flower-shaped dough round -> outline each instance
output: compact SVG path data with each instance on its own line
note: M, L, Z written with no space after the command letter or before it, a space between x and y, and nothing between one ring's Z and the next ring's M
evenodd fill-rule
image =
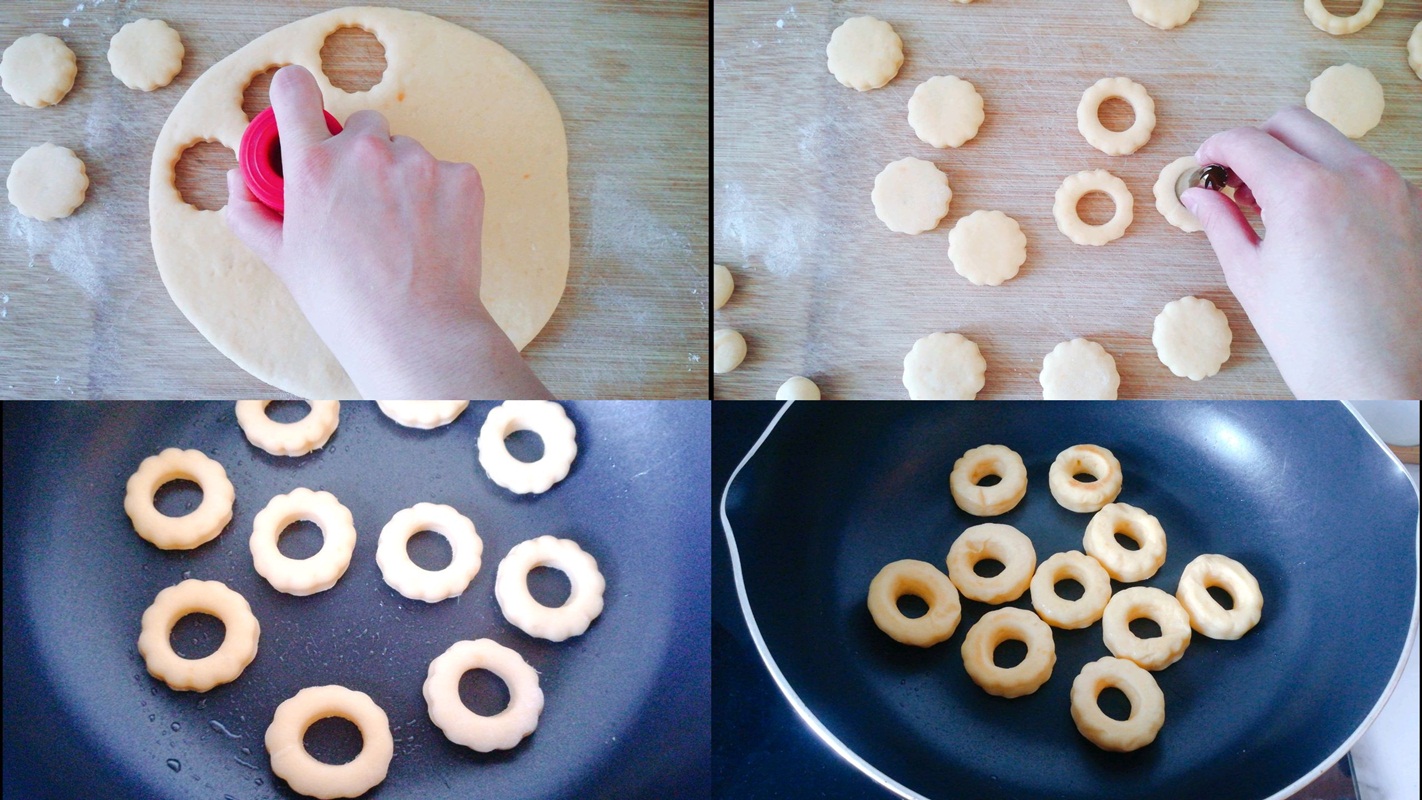
M58 37L37 33L20 37L0 54L0 84L16 103L35 108L45 107L60 102L72 88L77 71L77 63L73 51Z
M916 341L904 360L903 382L912 400L973 400L984 385L986 364L977 345L960 334L939 332L931 334Z
M336 430L339 420L339 401L306 401L310 409L306 417L291 423L281 423L271 419L266 413L266 408L271 401L245 400L236 402L235 412L240 427L250 443L272 455L287 456L303 456L324 446Z
M1199 0L1129 0L1129 4L1134 16L1153 27L1163 30L1168 30L1185 24L1199 7Z
M431 429L450 424L468 407L470 401L378 401L377 405L385 416L405 427L421 429Z
M160 591L142 617L138 649L150 674L175 690L205 692L216 686L235 680L254 659L258 649L260 626L245 598L220 582L189 579ZM180 619L194 613L210 614L224 624L224 638L216 651L202 658L189 659L179 656L172 648L170 638L173 628Z
M785 381L777 391L776 400L821 400L821 393L817 385L809 379L801 376L795 376Z
M306 687L278 705L265 735L264 743L269 754L272 771L287 782L291 789L301 794L326 800L333 798L353 798L364 794L385 779L393 754L394 744L387 715L368 694L336 685ZM356 725L362 740L362 749L354 759L344 764L328 764L313 758L304 748L304 737L308 728L317 721L329 717L344 718Z
M450 741L480 752L512 749L536 729L545 702L536 672L516 651L487 639L456 642L431 662L422 690L427 703L428 716ZM464 705L459 695L459 683L463 673L475 669L484 669L492 672L504 682L509 691L509 704L502 712L487 716L475 714Z
M956 272L976 285L996 286L1016 276L1026 257L1026 238L1017 221L1000 211L978 210L960 219L949 233L949 257Z
M1200 167L1194 156L1182 156L1164 167L1153 187L1157 210L1167 222L1185 232L1200 232L1202 227L1197 217L1185 207L1176 194L1176 186L1181 176Z
M1116 400L1120 381L1114 358L1098 343L1080 338L1057 344L1045 358L1039 378L1045 400Z
M605 582L594 557L581 549L575 541L545 535L517 544L500 562L496 576L495 595L501 610L508 622L531 636L557 642L582 634L603 611ZM551 567L565 573L571 585L570 595L561 607L551 608L543 605L533 598L527 587L528 571L541 566Z
M129 88L147 92L167 85L181 70L185 51L179 34L163 21L154 19L140 19L125 24L111 39L107 56L113 75Z
M972 83L954 76L937 76L929 79L916 88L908 102L908 121L920 140L937 148L958 147L975 137L984 119L983 100Z
M932 163L916 158L908 157L888 164L875 178L871 199L877 216L891 231L913 235L933 229L948 212L952 196L947 176Z
M24 216L40 221L48 221L69 216L84 202L89 184L85 165L72 150L49 143L43 143L28 150L13 162L7 177L8 201Z
M1124 181L1105 170L1082 171L1066 178L1055 194L1053 209L1054 218L1060 231L1076 244L1095 246L1103 245L1122 236L1133 220L1133 198ZM1110 196L1115 206L1112 218L1101 225L1090 225L1081 220L1077 211L1077 205L1083 196L1094 191L1103 192Z
M577 455L576 428L561 405L554 401L506 401L491 410L481 428L477 443L479 464L494 483L517 494L541 494L566 478ZM542 457L533 462L523 462L513 457L507 450L505 440L512 432L529 429L541 438L544 450Z
M330 589L347 570L356 543L356 534L351 513L329 492L298 488L289 493L275 496L255 517L249 545L256 571L279 591L298 596L306 596ZM278 538L286 527L299 520L311 520L320 527L323 538L322 548L314 555L305 559L291 559L280 552L277 545Z
M1077 109L1078 129L1087 142L1097 149L1109 155L1124 155L1132 153L1148 142L1156 123L1153 100L1142 85L1124 77L1102 78L1085 91ZM1135 118L1131 126L1123 131L1111 131L1102 124L1099 118L1100 105L1109 98L1118 98L1126 101L1132 108Z
M1311 82L1305 101L1306 108L1352 139L1361 138L1380 123L1385 105L1384 89L1369 69L1352 64L1330 66Z
M483 545L472 521L447 504L420 503L397 512L381 531L378 542L376 560L386 583L405 597L432 603L463 594L480 569ZM451 548L451 562L441 570L427 570L416 565L408 554L408 541L414 534L428 529L444 537Z
M217 537L232 518L235 490L222 465L199 451L168 448L156 455L145 458L138 470L127 480L124 508L139 536L164 550L192 549ZM157 490L166 483L179 479L192 481L198 484L204 494L197 509L181 517L170 517L158 511L153 502Z
M1307 17L1318 29L1333 35L1351 34L1360 30L1372 22L1384 5L1383 0L1362 0L1358 10L1354 14L1344 17L1337 16L1328 11L1321 0L1304 0L1304 9Z
M1190 296L1168 303L1155 319L1152 338L1159 359L1176 376L1198 381L1217 374L1224 363L1229 360L1232 333L1225 315L1209 300Z
M903 62L902 40L889 24L870 16L849 18L833 32L826 50L829 70L842 85L861 91L879 88L887 84L897 73Z

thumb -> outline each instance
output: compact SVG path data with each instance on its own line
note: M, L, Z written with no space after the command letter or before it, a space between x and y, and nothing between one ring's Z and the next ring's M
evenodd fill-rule
M1180 197L1186 208L1198 218L1229 280L1232 274L1248 268L1256 260L1259 238L1238 207L1231 199L1219 192L1192 186Z
M291 65L279 70L273 78L269 91L280 137L284 159L299 159L304 150L331 137L324 118L322 97L314 77L303 67Z
M226 172L229 196L226 212L228 226L238 238L255 254L270 267L275 266L282 239L282 218L255 198L245 184L239 169L233 169Z

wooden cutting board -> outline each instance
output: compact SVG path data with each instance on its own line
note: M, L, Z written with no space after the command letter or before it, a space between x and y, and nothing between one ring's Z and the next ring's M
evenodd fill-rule
M1407 65L1405 42L1422 15L1422 2L1390 0L1371 26L1354 35L1335 37L1313 28L1297 0L1205 1L1187 26L1159 31L1133 18L1125 0L980 0L973 2L720 2L714 20L714 259L733 271L737 290L714 324L740 330L750 350L740 369L714 378L716 398L769 398L792 374L812 377L828 398L906 398L901 363L916 339L935 331L958 331L978 343L989 366L981 398L1040 398L1041 359L1059 342L1082 336L1101 343L1117 359L1121 398L1289 398L1290 393L1226 283L1203 233L1188 235L1168 225L1155 209L1152 187L1161 168L1219 130L1261 122L1280 106L1302 103L1311 79L1331 65L1351 62L1370 68L1386 90L1383 122L1360 142L1415 183L1422 183L1422 83ZM1150 340L1153 320L1167 302L1192 294L1210 299L1228 315L1234 338L1231 358L1218 375L1200 382L1175 377L1159 361ZM1084 90L1099 78L1119 75L1141 82L1154 98L1158 122L1150 142L1133 155L1112 157L1091 148L1076 130L1075 109ZM1124 237L1103 247L1075 246L1055 228L1052 199L1064 176L1102 167L1124 179L1134 196L1134 222ZM947 173L954 194L948 215L935 230L915 237L892 233L876 218L870 199L874 178L887 162L910 156L932 161ZM1028 239L1028 258L1017 278L997 287L975 287L955 273L947 256L948 232L959 218L978 209L998 209L1018 220ZM897 77L882 89L861 93L841 86L826 69L825 45L840 22L865 13L890 22L905 42L906 61ZM907 103L916 85L933 76L950 74L973 82L985 99L986 119L976 138L958 149L938 150L918 140L907 122ZM1353 13L1359 0L1328 1L1335 12ZM1104 118L1129 124L1129 112Z
M136 6L111 0L7 3L0 7L0 48L35 31L60 36L76 53L80 66L74 90L57 106L30 110L0 95L0 170L30 147L48 141L74 149L86 163L91 184L86 202L73 217L45 224L27 220L5 203L5 235L0 236L0 397L271 397L280 395L227 360L200 335L171 302L155 267L147 222L148 173L154 142L169 112L193 81L215 62L272 28L348 2L204 1ZM524 353L535 370L558 397L706 397L707 301L707 3L694 0L623 2L472 3L440 0L400 5L435 15L494 39L537 71L560 107L568 134L573 249L566 291L550 323ZM109 38L125 23L145 16L163 18L181 33L188 54L175 82L150 94L128 90L111 75L106 57ZM194 204L226 202L222 171L236 164L232 154L215 146L180 163L180 185ZM332 69L373 80L383 68L383 56L353 37L327 40Z

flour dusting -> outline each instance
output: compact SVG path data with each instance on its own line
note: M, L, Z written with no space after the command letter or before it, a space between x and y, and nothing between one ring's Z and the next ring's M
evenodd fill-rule
M790 275L804 268L808 249L817 236L816 222L813 216L797 209L785 207L776 200L749 196L740 183L728 183L723 186L723 209L717 220L722 244L739 245L742 263L760 263L775 274Z
M24 216L12 207L10 211L9 230L11 238L25 241L31 265L37 255L46 255L51 267L80 287L91 300L97 300L103 293L105 280L89 254L103 241L104 231L98 215L93 213L47 222L40 222Z

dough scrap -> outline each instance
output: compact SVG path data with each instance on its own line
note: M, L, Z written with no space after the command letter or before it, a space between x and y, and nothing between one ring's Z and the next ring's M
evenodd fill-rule
M801 376L795 376L785 381L777 391L776 400L821 400L821 393L817 385L809 379Z
M1310 111L1327 121L1344 134L1353 139L1361 138L1380 123L1385 104L1384 89L1369 69L1351 64L1330 66L1312 81L1304 103Z
M1044 359L1039 381L1042 387L1044 400L1116 400L1120 381L1114 358L1098 343L1082 338L1077 338L1066 342L1059 343Z
M1163 30L1168 30L1185 24L1199 7L1199 0L1129 0L1129 4L1134 16L1153 27Z
M719 329L714 332L713 351L713 371L717 374L723 374L734 370L741 364L747 352L747 347L744 337L737 331L733 329Z
M957 147L974 138L985 118L983 99L972 83L954 76L931 77L915 89L908 103L908 120L920 140L937 148Z
M1419 22L1415 27L1408 41L1407 47L1408 53L1408 62L1420 80L1422 78L1422 22Z
M1215 375L1229 358L1232 335L1226 316L1210 300L1188 296L1167 304L1155 319L1152 340L1161 361L1177 376L1197 381Z
M1383 0L1362 0L1359 10L1350 16L1342 17L1334 15L1323 6L1322 0L1304 0L1304 9L1308 18L1318 29L1333 35L1351 34L1360 30L1372 22L1383 6Z
M113 73L128 88L147 92L168 85L181 70L185 51L179 34L163 21L144 18L125 24L111 39L107 57Z
M37 33L20 37L0 54L0 85L16 103L35 108L45 107L60 102L72 88L77 71L77 63L73 51L58 37Z
M69 216L84 202L89 182L84 164L72 150L48 142L29 149L12 164L7 180L9 202L25 216L41 221L48 221Z
M1065 179L1055 195L1053 214L1059 230L1075 243L1080 245L1101 246L1122 236L1133 220L1133 198L1124 181L1105 170L1098 169L1080 172ZM1109 195L1115 204L1113 217L1101 226L1090 226L1079 218L1076 205L1085 194L1098 190Z
M377 405L384 415L404 427L428 430L448 425L458 418L468 406L469 401L378 401Z
M150 175L149 212L155 258L166 288L183 314L218 350L255 376L299 397L355 398L355 386L304 317L280 280L230 232L223 211L200 211L184 203L174 185L174 168L183 150L198 140L218 141L235 153L248 121L241 108L243 91L252 78L275 64L299 64L314 73L327 110L341 121L358 109L372 108L386 115L393 133L412 136L440 160L472 163L479 168L487 202L483 230L481 299L499 325L520 350L537 335L556 309L566 283L570 250L566 135L556 103L536 74L512 53L483 36L430 15L389 8L350 7L318 14L270 31L215 64L194 82L167 119L155 145ZM349 93L333 86L321 70L320 51L327 35L344 26L372 31L384 47L387 66L380 82L367 91Z
M829 70L840 83L861 92L882 87L895 77L903 63L902 40L889 24L870 16L849 18L833 32L826 49Z
M904 360L903 382L912 400L973 400L984 385L986 364L977 344L957 333L937 332L917 340Z
M1100 151L1109 155L1124 155L1133 153L1149 141L1156 123L1153 100L1142 85L1124 77L1102 78L1084 92L1077 110L1078 129L1087 142ZM1134 122L1125 131L1110 131L1099 121L1099 107L1108 98L1118 98L1128 102L1134 113Z
M952 196L947 176L932 163L916 158L908 157L888 164L876 177L871 197L877 217L892 231L909 234L918 234L935 228L948 211Z
M734 290L734 277L727 267L717 264L714 268L713 288L714 308L718 310L724 306L731 296Z
M1017 221L1002 212L978 210L959 220L949 234L949 256L956 272L976 285L996 286L1016 276L1026 257L1026 238Z

